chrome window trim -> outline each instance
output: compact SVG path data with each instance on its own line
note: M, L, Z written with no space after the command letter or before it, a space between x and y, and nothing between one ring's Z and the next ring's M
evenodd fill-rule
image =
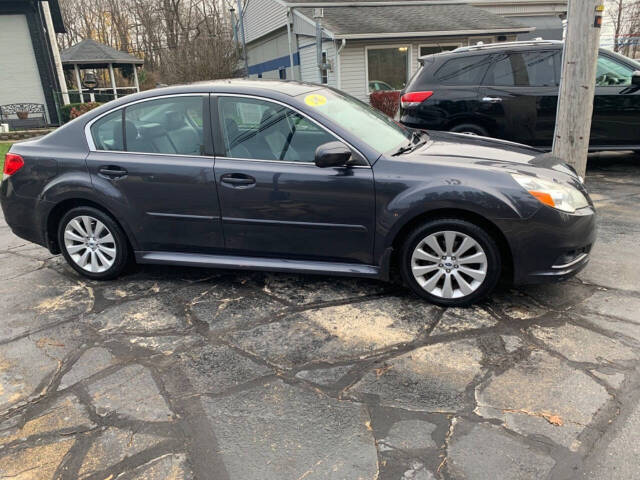
M220 93L212 92L212 96L221 97L234 97L249 98L271 102L281 105L294 111L318 126L325 131L334 136L350 148L355 151L363 158L367 165L354 165L349 168L371 168L367 158L360 150L330 129L319 122L312 118L304 112L293 106L284 102L267 97L257 95L226 93ZM297 164L298 165L302 164L315 165L315 162L295 162L276 160L250 159L245 159L229 157L222 157L218 156L217 158L222 158L230 160L242 160L266 162Z
M193 157L195 155L174 154L167 154L148 152L132 152L116 150L106 150L96 149L91 132L91 128L94 123L105 116L135 104L167 98L188 96L197 97L206 97L210 95L210 93L206 93L189 93L169 94L143 98L113 108L99 115L88 122L84 128L85 136L90 152L104 152L127 153L135 153L151 155L166 155L175 156L173 155ZM194 157L198 157L201 155L196 155Z
M318 169L314 162L300 162L280 160L253 159L249 158L239 158L223 156L215 156L216 160L238 161L236 160L251 162L273 163L280 164L295 165L310 166ZM348 168L358 168L371 169L371 166L367 165L352 165Z

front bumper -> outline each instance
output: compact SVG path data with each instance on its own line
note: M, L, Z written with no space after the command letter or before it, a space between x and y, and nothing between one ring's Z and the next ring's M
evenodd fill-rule
M505 221L500 225L510 244L513 262L513 284L530 284L565 280L581 271L589 262L591 249L596 239L596 219L595 210L591 207L584 208L574 214L569 214L547 207L542 207L531 219Z

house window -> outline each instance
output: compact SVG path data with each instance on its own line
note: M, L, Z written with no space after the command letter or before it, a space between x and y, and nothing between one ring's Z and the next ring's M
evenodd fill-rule
M287 76L286 75L286 67L285 69L284 67L279 69L279 79L284 80L286 80Z
M323 67L322 72L321 83L323 84L327 84L328 82L328 69ZM323 65L327 65L328 61L327 60L327 51L323 51L322 54L322 63Z
M444 44L437 43L439 44L420 45L419 50L419 57L454 50L462 45L459 43L442 43Z
M408 77L409 63L409 46L386 46L384 47L367 47L366 51L367 69L367 85L370 92L376 84L379 88L374 89L397 90L401 90L406 86Z

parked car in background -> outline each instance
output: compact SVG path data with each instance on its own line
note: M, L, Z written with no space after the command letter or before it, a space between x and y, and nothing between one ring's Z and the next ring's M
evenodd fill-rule
M390 91L394 90L394 88L386 82L377 80L372 80L374 81L369 81L369 89L371 92L376 91Z
M89 112L40 139L13 145L6 157L0 198L6 221L16 235L62 253L72 269L93 280L117 277L129 262L316 273L389 279L392 264L397 267L405 283L417 294L439 305L468 305L488 295L502 275L518 284L565 279L586 266L595 236L595 211L578 175L564 163L529 147L483 138L440 132L430 134L401 126L373 108L335 90L310 84L233 80L158 89L118 99Z
M561 69L562 41L532 41L503 43L458 48L454 51L420 57L421 66L401 94L400 121L407 126L425 129L445 130L498 138L549 149L553 140ZM590 141L590 150L640 149L640 63L607 50L600 50L598 59L594 107Z

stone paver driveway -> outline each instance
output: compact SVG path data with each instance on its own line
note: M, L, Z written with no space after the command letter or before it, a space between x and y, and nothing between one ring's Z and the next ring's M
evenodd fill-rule
M0 478L23 479L327 479L514 479L587 477L601 466L597 455L605 451L638 399L640 339L640 159L617 157L606 161L595 159L587 182L600 211L600 233L590 266L577 278L563 284L499 291L488 301L472 309L442 309L420 301L401 288L371 281L261 273L143 267L116 282L95 283L80 278L58 258L13 236L3 221L0 227Z

